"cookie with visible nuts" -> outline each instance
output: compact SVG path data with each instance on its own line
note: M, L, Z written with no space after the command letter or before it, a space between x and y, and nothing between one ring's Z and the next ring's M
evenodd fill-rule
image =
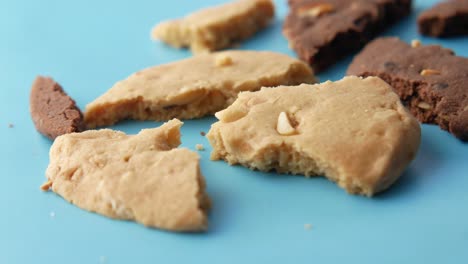
M83 116L80 110L76 105L75 101L69 96L65 92L61 86L51 78L47 77L38 76L33 83L30 94L30 111L32 119L37 130L42 134L53 140L57 137L64 134L83 131L84 127L83 122Z
M447 0L449 1L444 1L421 13L418 19L418 27L421 34L437 37L446 37L462 35L468 35L468 0Z
M380 38L368 44L354 59L347 71L347 75L370 76L378 76L393 86L404 103L420 122L432 124L437 124L443 129L448 131L463 141L468 141L468 58L456 56L453 51L436 45L430 45L412 46L396 38Z
M85 120L88 127L110 125L123 119L152 120L168 120L172 118L187 119L197 118L214 113L225 108L235 100L240 91L255 91L263 87L275 87L281 85L295 85L303 83L315 83L315 78L309 66L301 61L282 54L270 52L244 51L223 51L206 54L201 54L188 59L164 65L157 66L140 71L132 75L127 79L117 83L107 92L86 107Z
M207 227L207 213L210 207L210 201L205 191L205 183L199 167L199 156L194 152L187 149L177 148L180 144L180 129L182 122L174 119L157 128L145 129L136 135L127 135L121 132L108 129L98 130L90 130L85 132L62 135L55 140L50 151L50 163L46 172L47 182L40 187L44 190L50 189L68 201L83 209L101 214L116 219L133 220L150 227L174 231L204 231Z
M246 39L250 37L260 30L266 27L274 17L274 5L272 0L238 0L229 3L201 10L189 15L185 18L163 22L154 27L152 31L152 38L161 40L175 47L189 47L193 53L198 53L209 52L229 47L238 42Z
M315 85L304 84L296 87L281 87L253 92L242 92L236 101L226 109L215 114L219 121L213 124L207 136L213 149L211 156L212 160L224 159L230 164L240 164L247 167L264 171L275 170L281 173L301 174L306 176L323 175L335 182L350 193L371 196L386 189L397 180L403 171L415 156L420 143L420 127L418 122L404 107L390 86L379 78L371 77L364 79L352 76L336 82L327 82Z
M341 58L362 47L376 35L389 25L408 15L411 9L411 0L359 0L355 1L343 0L289 0L290 11L283 26L283 32L289 42L290 47L295 51L301 59L307 62L317 71L323 70L337 61Z

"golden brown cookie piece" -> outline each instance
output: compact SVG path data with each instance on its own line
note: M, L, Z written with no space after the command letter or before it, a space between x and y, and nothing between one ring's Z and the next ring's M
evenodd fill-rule
M91 103L86 107L85 120L88 127L110 125L124 119L151 120L168 120L172 118L187 119L197 118L212 114L227 107L236 99L239 92L259 90L262 86L273 87L281 85L295 85L303 83L314 83L315 79L312 71L305 63L282 54L270 52L244 51L226 51L200 55L184 60L164 65L157 66L137 72L125 80L117 83L111 89Z
M416 154L420 143L420 126L413 116L406 110L390 86L376 76L363 79L356 77L347 77L339 81L312 85L305 84L295 87L279 87L275 89L263 89L257 92L249 92L241 93L236 101L228 108L216 114L219 121L212 126L207 136L213 148L211 156L213 160L223 159L232 164L240 164L247 167L264 171L275 170L281 173L301 174L306 176L323 175L335 182L350 193L371 196L386 189L397 180Z
M56 139L50 151L50 163L46 172L47 181L42 188L46 190L50 188L65 199L83 209L117 219L134 220L147 226L174 231L201 231L207 228L207 211L210 205L208 196L205 192L205 183L199 167L199 156L194 152L176 148L180 143L180 127L183 123L178 120L172 120L158 128L142 130L138 135L130 136L120 132L107 129L96 131L92 130L81 133L74 133L61 136Z
M240 0L221 5L201 10L181 19L168 21L158 24L152 31L152 38L161 40L174 47L189 47L193 53L209 52L226 48L240 41L250 37L260 30L266 27L274 17L274 3L270 0Z

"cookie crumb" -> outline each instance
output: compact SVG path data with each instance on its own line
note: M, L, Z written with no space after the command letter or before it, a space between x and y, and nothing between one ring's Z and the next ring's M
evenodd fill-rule
M440 75L441 73L440 71L432 69L425 69L421 71L420 75L425 76L436 75Z
M50 217L53 218L55 218L55 212L53 211L50 212Z
M312 225L310 224L304 224L304 229L309 230L313 229L312 228Z
M14 124L10 123L8 124L8 128L13 128L14 126Z
M421 46L421 42L419 40L415 39L411 41L411 46L414 48L420 47Z
M295 133L296 132L295 128L291 125L290 121L286 113L285 112L281 112L278 117L277 128L277 132L281 135L291 135Z
M205 136L207 134L203 131L201 131L200 134L201 136Z
M52 185L52 182L53 181L49 180L48 181L41 185L40 188L42 191L48 191Z
M204 151L205 149L203 145L201 144L196 144L195 147L198 151Z
M216 57L216 66L220 67L229 66L233 64L233 61L231 57L226 55L220 55Z

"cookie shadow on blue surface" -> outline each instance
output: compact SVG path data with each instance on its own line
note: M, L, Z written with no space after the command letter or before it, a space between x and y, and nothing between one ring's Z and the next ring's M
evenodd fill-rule
M380 194L376 195L376 199L384 199L391 198L395 196L406 195L413 193L419 188L423 187L424 185L423 181L427 180L428 176L434 175L433 171L439 168L443 162L443 157L439 154L441 153L436 143L430 133L423 133L422 135L420 148L415 159L404 172L398 180L387 190Z

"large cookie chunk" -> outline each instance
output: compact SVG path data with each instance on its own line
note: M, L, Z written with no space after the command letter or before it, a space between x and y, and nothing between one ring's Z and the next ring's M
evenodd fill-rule
M248 38L267 26L274 16L274 6L272 0L240 0L198 11L182 19L168 21L157 25L152 32L152 38L161 40L175 47L189 47L193 53L198 53L214 51L229 47L237 42Z
M311 70L307 65L300 61L281 54L270 52L240 51L225 51L215 53L199 55L185 60L142 70L132 75L127 79L117 83L108 91L86 107L85 122L90 127L109 125L123 119L152 120L168 120L172 118L187 119L202 117L223 109L235 100L239 92L259 90L263 86L273 87L281 85L295 85L303 83L312 83L316 81Z
M223 159L232 164L240 164L250 168L264 171L275 170L282 173L302 174L307 176L324 175L351 193L370 196L384 190L396 181L416 154L420 143L420 127L417 121L404 107L390 86L379 78L371 77L364 79L357 77L347 77L340 81L311 85L304 84L296 87L279 87L275 89L263 89L257 92L249 92L241 93L236 101L228 108L216 114L219 121L212 126L207 136L213 148L211 158L215 160Z
M138 135L130 136L123 133L107 129L103 130L69 134L58 137L52 146L50 153L50 163L46 171L47 181L42 189L50 188L65 199L81 208L113 218L137 221L147 226L176 231L194 231L205 230L207 226L207 218L206 213L210 204L205 189L204 179L200 172L198 155L190 150L176 148L180 143L180 134L179 129L182 124L179 120L173 120L158 128L142 130Z
M347 72L348 75L369 76L378 76L394 87L403 102L417 118L420 122L439 125L442 129L447 130L463 141L468 141L468 59L456 56L453 51L436 45L421 46L417 45L412 46L396 38L380 38L367 45L354 59Z
M437 37L445 37L461 35L468 35L468 0L450 0L442 2L423 12L421 14L418 18L418 25L420 33L426 35Z
M317 71L323 70L351 52L359 49L389 25L409 14L411 10L411 0L358 0L354 1L344 0L289 0L290 12L284 23L283 32L289 42L290 47L297 53L300 58L308 63Z
M51 78L47 77L38 76L33 83L30 95L30 113L35 126L38 131L52 140L61 135L74 132L79 132L84 129L83 120L83 116L73 99L66 94L61 86Z

